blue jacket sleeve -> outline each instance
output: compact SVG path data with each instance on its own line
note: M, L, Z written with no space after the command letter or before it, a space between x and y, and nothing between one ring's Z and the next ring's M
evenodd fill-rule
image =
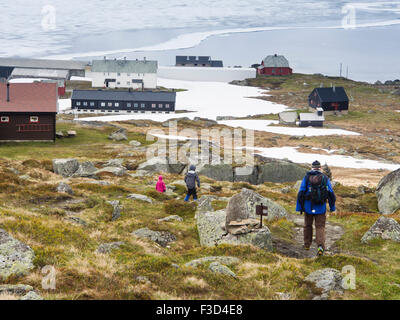
M327 185L328 187L328 201L330 209L331 212L336 211L336 207L335 205L336 201L336 197L331 184L330 180L328 179Z
M304 210L303 209L301 203L302 200L301 200L304 196L306 192L306 178L303 178L303 180L300 187L297 198L296 208L297 209L295 210L299 212Z

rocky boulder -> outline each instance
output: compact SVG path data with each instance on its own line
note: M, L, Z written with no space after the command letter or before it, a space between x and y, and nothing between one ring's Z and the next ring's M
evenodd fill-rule
M117 176L124 176L126 173L126 169L123 167L105 167L96 171L96 175L102 174L104 173L108 173Z
M383 178L379 183L377 188L378 206L380 213L385 214L391 214L395 212L400 209L400 169L392 172Z
M33 262L35 256L33 251L30 247L23 243L17 240L10 236L7 232L0 228L0 279L6 279L11 276L21 276L25 275L31 271L34 267Z
M128 140L127 135L126 129L122 128L110 134L108 138L111 140L117 141L121 141Z
M400 242L400 224L394 219L383 216L381 216L373 225L363 236L360 241L367 244L371 240L379 238L386 240L390 240Z
M112 201L107 201L107 203L111 205L113 209L111 220L113 221L117 220L120 216L122 208L121 204L120 206L120 201L116 200Z
M176 239L175 235L171 234L170 232L164 231L155 231L151 230L148 228L143 228L133 232L132 235L133 235L139 238L147 239L153 241L157 243L163 247L165 247L171 242L176 241Z
M78 160L74 159L54 159L53 162L53 169L54 173L61 175L64 177L70 177L77 171L79 167L79 163Z
M229 256L208 256L206 257L205 257L193 260L185 264L186 267L198 267L199 265L203 265L207 263L214 262L218 262L225 265L230 265L237 264L241 261L238 258Z
M169 158L167 157L154 157L141 164L138 166L138 170L142 170L149 171L155 173L163 172L177 174L181 174L184 169L185 169L186 165L181 163L170 163Z
M238 194L237 194L231 198L226 209L226 222L225 226L227 231L232 233L232 229L237 229L239 223L244 220L248 220L250 224L252 223L250 219L256 219L260 218L256 215L256 206L262 204L268 207L268 214L267 219L270 220L283 218L288 216L287 212L283 207L271 200L267 198L263 197L257 193L251 190L245 188Z
M207 164L202 167L199 171L199 175L203 175L209 178L219 181L227 181L232 182L234 181L234 177L233 170L232 166L228 164L219 164L215 165Z
M331 268L324 268L326 269L321 269L313 272L306 277L304 281L311 283L313 286L321 291L321 295L314 296L314 300L323 300L328 299L330 291L335 291L339 293L343 293L344 288L343 287L343 278L341 274L338 270Z
M299 180L302 180L307 172L308 170L296 164L290 162L286 162L282 161L283 162L273 162L264 164L259 166L258 183L261 184L265 182L283 183L286 182L295 182Z
M56 189L58 191L56 192L62 193L66 193L72 195L74 194L72 193L74 193L72 189L69 185L64 182L60 182Z
M96 178L96 173L98 169L95 167L93 163L89 161L82 162L84 163L79 164L79 168L77 170L73 175L73 177L79 177Z
M131 194L127 196L128 198L128 199L144 201L150 203L152 203L152 200L148 197L144 195L138 194Z
M124 245L124 242L114 242L110 243L106 243L100 244L98 248L96 249L96 253L107 254L114 250L119 249L120 246Z
M227 266L223 265L219 262L215 261L217 262L212 262L209 267L210 271L211 271L214 273L222 274L223 275L230 276L236 278L236 274L230 270Z

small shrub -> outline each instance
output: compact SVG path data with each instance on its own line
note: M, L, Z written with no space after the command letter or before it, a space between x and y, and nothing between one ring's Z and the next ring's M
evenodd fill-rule
M195 213L197 208L197 204L194 202L187 202L176 200L170 200L164 203L164 210L166 214L171 215L178 215L182 217L190 217L194 216Z
M170 196L164 193L161 193L155 190L147 190L146 192L145 190L145 195L154 199L158 201L162 201L169 200L173 198L173 196Z

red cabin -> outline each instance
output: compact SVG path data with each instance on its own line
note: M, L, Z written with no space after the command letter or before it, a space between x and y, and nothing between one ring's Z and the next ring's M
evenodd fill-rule
M258 74L264 75L281 76L286 75L290 75L292 74L292 70L289 66L289 62L288 61L284 56L275 54L276 55L270 55L265 58L261 63L257 70Z

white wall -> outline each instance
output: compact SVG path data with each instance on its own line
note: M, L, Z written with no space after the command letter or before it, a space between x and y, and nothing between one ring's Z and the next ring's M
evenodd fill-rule
M158 77L162 78L179 80L200 81L226 82L230 82L234 80L243 80L247 78L256 78L256 70L253 68L228 68L198 67L194 67L158 66Z
M128 76L128 73L121 73L119 77L117 73L112 73L94 72L90 72L86 72L85 76L92 79L92 87L104 87L104 83L105 79L116 79L115 86L121 88L141 88L141 84L137 83L131 83L132 79L139 79L143 80L144 88L153 89L157 87L157 73L147 73L143 74L131 73ZM114 87L114 82L109 85ZM117 84L118 81L121 84ZM129 80L129 84L127 83Z

